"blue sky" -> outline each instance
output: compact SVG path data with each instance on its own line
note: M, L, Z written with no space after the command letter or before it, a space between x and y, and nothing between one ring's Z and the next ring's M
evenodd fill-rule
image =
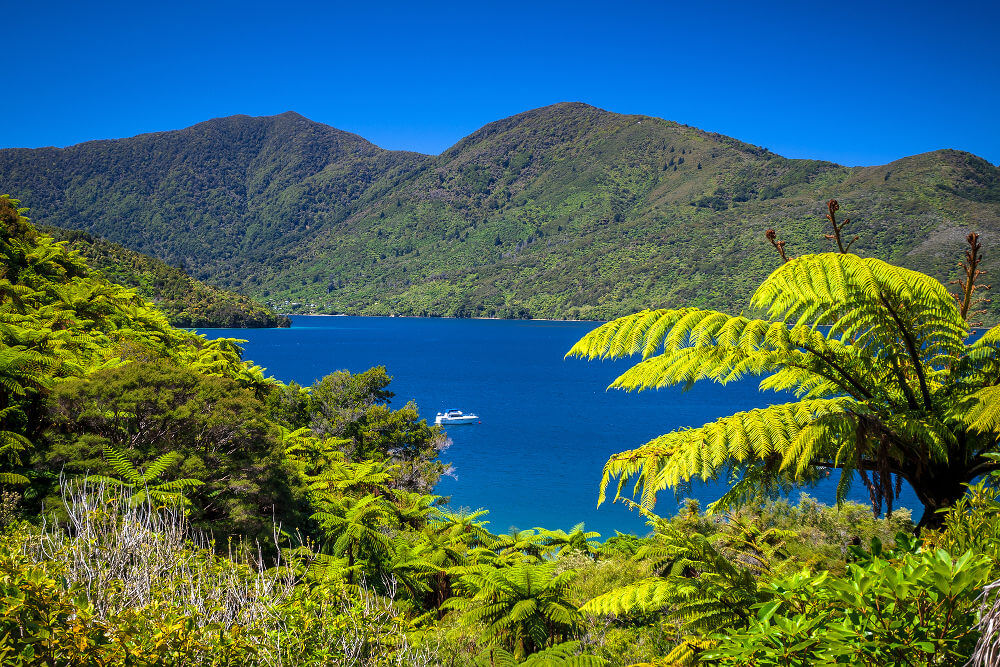
M1000 164L1000 57L996 34L1000 25L1000 2L583 2L340 3L174 2L59 2L3 0L5 100L0 106L0 147L58 145L170 129L229 114L271 115L291 109L317 121L360 134L382 147L438 153L487 122L558 101L583 101L612 111L657 116L730 135L790 157L821 158L852 165L881 164L906 155L942 148L964 149Z

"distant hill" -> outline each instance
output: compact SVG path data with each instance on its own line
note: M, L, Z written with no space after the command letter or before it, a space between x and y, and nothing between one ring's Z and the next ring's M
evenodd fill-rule
M269 308L250 298L203 283L190 277L180 269L159 260L77 230L66 230L50 226L42 226L39 230L59 240L64 240L84 257L90 267L101 272L108 280L137 290L145 299L154 303L165 314L172 325L190 328L243 328L288 327L291 323L287 316L277 315Z
M793 255L828 248L824 201L836 197L860 238L854 249L947 279L953 278L969 230L982 232L988 271L1000 272L1000 169L964 151L944 150L908 157L884 166L851 168L821 161L788 159L728 137L652 117L616 114L578 103L564 103L527 112L486 125L437 157L381 149L359 137L289 113L261 118L238 116L212 120L181 130L57 148L0 150L0 190L21 198L36 221L89 231L182 267L199 279L258 297L281 310L352 313L604 319L646 307L687 304L737 309L778 261L762 232L774 226ZM989 321L1000 321L1000 297L990 306Z

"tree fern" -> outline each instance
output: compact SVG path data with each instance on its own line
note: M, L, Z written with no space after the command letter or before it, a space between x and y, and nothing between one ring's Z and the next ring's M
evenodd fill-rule
M721 628L746 625L752 615L752 606L763 599L760 590L761 575L770 573L776 552L782 547L782 535L774 532L762 532L753 526L738 524L737 536L728 544L718 546L710 539L700 534L689 534L667 524L662 524L654 541L640 549L635 558L661 574L613 590L593 599L580 607L583 612L604 615L623 615L671 610L683 619L688 630L694 632L711 632Z
M549 553L557 555L574 551L593 557L597 554L600 544L594 540L600 537L600 533L593 531L585 531L584 523L579 523L571 528L569 532L562 530L548 530L541 528L536 528L541 538L544 549Z
M20 468L24 455L32 448L32 443L23 435L15 431L7 430L0 426L0 477L0 484L23 486L30 482L29 478L16 470ZM24 419L23 413L18 406L13 405L0 410L0 425L4 425L10 421L13 415Z
M105 484L133 491L128 502L148 502L190 504L184 492L204 484L199 479L187 478L164 481L160 479L167 471L180 463L182 456L176 452L169 452L157 458L143 470L138 469L123 452L110 445L105 445L103 452L106 460L119 477L96 475L88 476L89 481L99 484Z
M522 667L603 667L609 664L605 659L594 656L579 654L581 643L575 640L561 643L528 656L523 662L518 662L512 654L502 648L493 647L485 650L477 656L473 664L477 667L514 667L518 665Z
M568 598L568 586L575 576L573 571L555 572L555 563L540 564L518 563L509 567L499 568L480 566L469 569L459 582L459 588L465 596L448 599L443 607L464 610L463 620L467 623L485 625L486 636L497 641L519 660L543 648L563 641L576 629L580 621L579 614Z
M400 536L393 540L390 550L391 555L383 567L408 593L413 599L418 600L425 594L431 592L431 582L433 577L440 572L440 568L426 558L426 553L419 544Z
M454 540L459 541L470 548L482 546L491 549L496 547L498 538L485 528L490 522L477 520L488 514L488 510L480 508L474 511L453 511L438 507L429 514L429 520L432 526L439 526L441 530L446 531Z
M383 529L394 513L391 505L383 498L372 496L366 496L359 499L350 497L330 498L320 503L320 508L313 516L331 542L331 549L336 556L346 556L348 565L352 572L356 563L362 560L377 563L390 558L392 541ZM356 580L352 574L349 581L353 584Z
M765 280L749 302L757 318L692 308L645 311L607 323L586 334L567 354L597 360L638 355L642 360L617 378L610 386L631 391L678 385L687 388L704 379L723 384L750 376L761 377L760 389L795 392L797 402L744 412L702 426L668 433L636 449L612 456L605 466L599 499L604 502L607 486L617 479L615 499L620 499L629 480L643 507L651 508L658 493L668 488L681 490L694 480L726 479L733 487L714 507L721 508L756 493L813 481L829 468L841 469L837 500L843 499L856 471L869 489L876 512L885 504L890 510L901 478L909 482L926 508L921 525L938 521L936 511L961 496L965 483L998 467L986 454L997 450L1000 396L992 388L1000 382L1000 329L991 330L974 343L967 342L969 328L945 287L928 276L876 260L848 254L818 254L791 259Z

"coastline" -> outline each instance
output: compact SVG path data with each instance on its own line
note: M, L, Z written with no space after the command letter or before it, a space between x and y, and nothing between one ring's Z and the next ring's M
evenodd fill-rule
M396 319L402 318L413 319L441 319L474 320L519 321L562 322L588 322L602 324L612 320L566 319L540 318L513 318L479 317L433 316L387 315L360 315L338 314L298 313L278 313L283 316L294 317L350 317ZM984 333L993 327L985 326L969 326L969 334ZM280 328L278 327L259 327L263 328Z
M395 315L363 315L339 313L335 314L303 313L294 313L289 312L278 314L290 317L353 317L374 318L397 319L401 318L414 319L442 319L475 320L518 321L566 322L589 322L602 323L610 320L593 319L566 319L544 318L510 318L488 317L470 317L442 316L437 315L431 316Z

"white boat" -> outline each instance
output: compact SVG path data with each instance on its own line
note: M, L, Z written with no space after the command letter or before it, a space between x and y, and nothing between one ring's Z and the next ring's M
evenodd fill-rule
M437 413L435 421L435 425L452 425L473 424L479 422L479 417L474 414L464 414L461 410L453 409L449 409L442 412Z

